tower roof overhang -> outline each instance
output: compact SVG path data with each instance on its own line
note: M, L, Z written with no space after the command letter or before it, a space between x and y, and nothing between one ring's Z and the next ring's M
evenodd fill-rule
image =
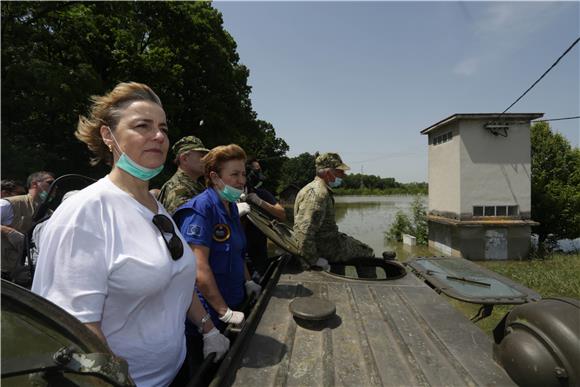
M473 113L456 113L436 123L425 129L421 130L420 134L426 134L451 123L463 119L486 119L492 121L498 118L509 119L511 120L516 119L526 120L530 121L544 116L544 113Z

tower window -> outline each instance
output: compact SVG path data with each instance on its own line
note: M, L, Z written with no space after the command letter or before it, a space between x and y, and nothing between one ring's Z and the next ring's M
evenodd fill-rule
M477 206L473 206L473 217L480 217L514 217L519 215L519 209L517 205L489 205L483 206L479 205Z

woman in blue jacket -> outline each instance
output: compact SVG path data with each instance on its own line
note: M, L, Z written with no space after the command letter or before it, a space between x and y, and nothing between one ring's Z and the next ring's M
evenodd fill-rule
M208 188L182 206L178 208L174 215L174 219L197 258L197 274L196 285L204 303L217 327L223 329L227 323L240 324L244 321L244 314L238 310L247 294L254 293L258 294L261 290L260 286L251 280L245 261L246 240L236 202L240 197L246 182L246 172L245 165L246 155L242 148L234 144L213 148L203 159L205 166L205 177Z

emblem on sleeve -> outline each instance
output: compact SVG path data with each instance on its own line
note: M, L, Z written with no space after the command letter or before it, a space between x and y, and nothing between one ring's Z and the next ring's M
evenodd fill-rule
M218 242L223 242L229 239L231 234L231 232L230 227L226 224L218 224L214 226L213 233L213 239Z
M199 225L193 224L195 225L189 225L189 226L186 233L188 236L199 237L201 234L201 226Z

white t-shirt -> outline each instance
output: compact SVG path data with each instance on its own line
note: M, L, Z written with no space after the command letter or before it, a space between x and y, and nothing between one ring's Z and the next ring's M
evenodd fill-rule
M32 290L63 308L84 323L101 321L102 330L112 351L128 361L130 374L138 386L166 386L173 380L185 358L186 350L184 331L184 323L193 293L196 274L195 257L174 224L175 229L184 246L184 254L178 261L173 260L160 232L152 223L153 213L111 182L108 175L62 203L48 221L40 239L39 254ZM171 218L162 205L158 203L159 213Z

